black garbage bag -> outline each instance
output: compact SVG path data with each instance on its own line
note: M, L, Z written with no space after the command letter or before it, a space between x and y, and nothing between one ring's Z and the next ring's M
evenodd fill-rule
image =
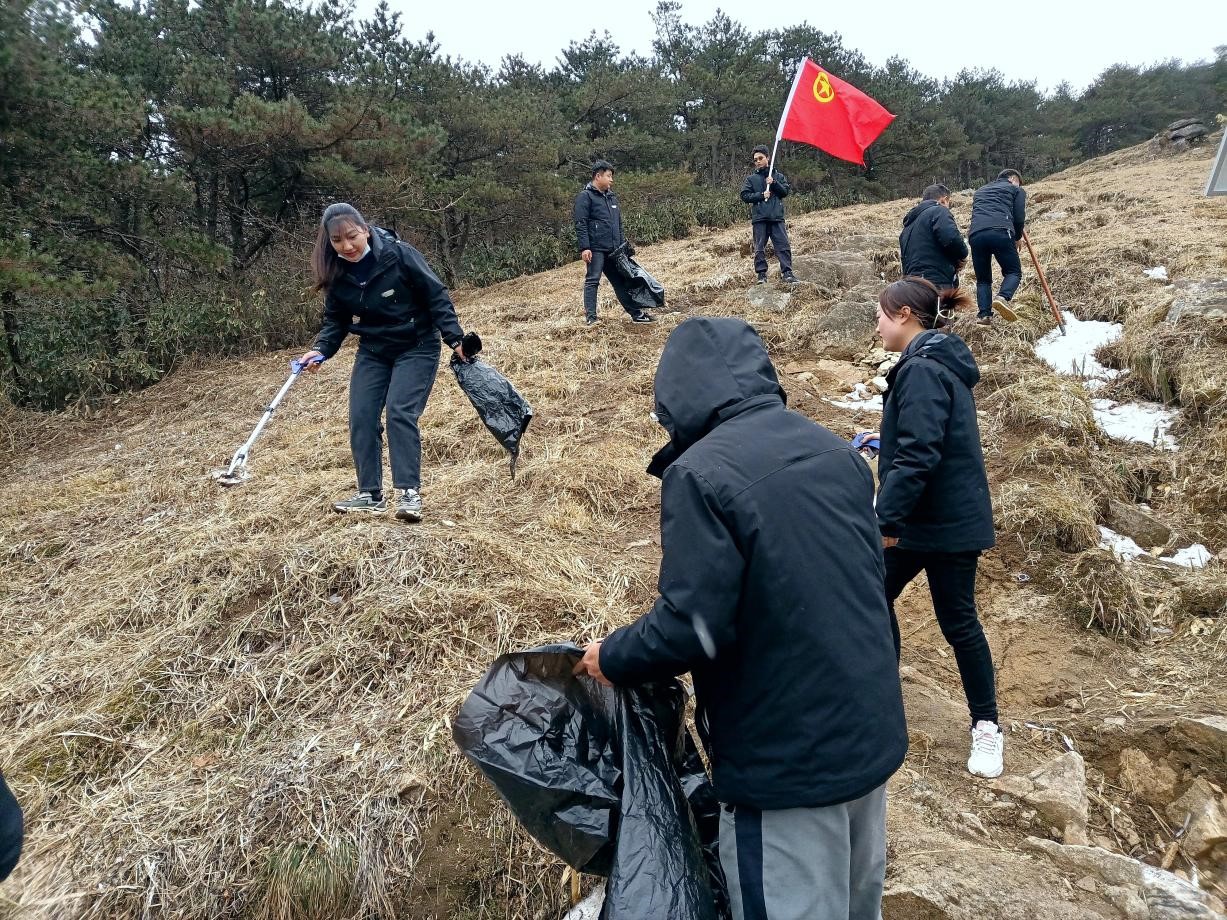
M639 309L649 309L663 306L665 299L665 288L633 258L629 247L625 243L611 254L615 270L619 276L621 284L615 287L615 292L624 306L632 306Z
M450 365L458 383L478 413L486 427L510 454L510 471L514 479L521 439L533 417L533 409L504 375L491 365L476 357L463 363L453 354ZM470 353L466 346L466 355Z
M453 723L454 741L492 783L528 833L578 871L609 877L600 920L727 920L731 915L717 851L719 806L684 719L685 691L676 680L633 688L609 689L588 678L575 678L570 671L583 653L574 645L560 644L500 656L470 694Z

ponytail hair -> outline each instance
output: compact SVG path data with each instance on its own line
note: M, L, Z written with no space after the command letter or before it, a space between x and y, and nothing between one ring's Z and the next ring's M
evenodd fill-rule
M323 213L311 259L315 291L327 290L339 277L342 270L338 256L331 242L331 232L344 223L350 223L369 231L369 226L366 220L358 210L349 203L340 202L329 205Z
M881 293L879 303L884 313L893 319L897 318L903 306L909 307L912 316L927 330L944 328L952 324L954 310L970 305L970 297L958 288L939 289L931 282L919 276L906 276L888 285Z

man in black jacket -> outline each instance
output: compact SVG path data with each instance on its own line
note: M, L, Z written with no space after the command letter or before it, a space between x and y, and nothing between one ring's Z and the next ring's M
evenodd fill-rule
M791 251L786 226L782 200L792 191L786 177L779 171L770 167L768 146L760 145L753 148L753 159L755 171L746 178L740 194L741 200L751 205L751 215L754 246L754 265L758 283L765 283L768 269L765 252L768 239L772 242L784 282L797 282L792 270Z
M905 758L907 735L883 581L883 565L869 467L844 441L789 409L765 347L756 332L739 318L691 318L670 334L655 376L656 415L671 437L648 470L662 477L660 596L647 614L588 648L576 671L616 685L634 685L691 671L694 680L697 719L721 802L721 854L736 918L773 916L878 919L885 862L885 783Z
M611 190L614 179L612 164L599 159L592 166L592 179L574 200L573 217L580 254L587 267L584 283L583 298L586 324L590 327L598 324L597 307L597 291L601 274L605 274L624 308L635 323L651 323L655 321L653 316L646 311L628 305L623 295L623 280L616 270L611 254L626 242L623 232L621 215L618 200Z
M977 283L976 290L979 324L990 325L993 309L1010 322L1018 318L1009 303L1022 280L1019 249L1025 224L1026 193L1022 187L1020 172L1005 168L995 180L981 187L974 193L969 236L972 260ZM1001 288L994 299L992 292L992 261L995 257L1003 273Z
M958 287L957 271L968 254L968 249L950 211L950 191L944 184L933 184L924 189L921 201L907 213L903 220L903 228L899 238L903 276L923 276L940 290Z

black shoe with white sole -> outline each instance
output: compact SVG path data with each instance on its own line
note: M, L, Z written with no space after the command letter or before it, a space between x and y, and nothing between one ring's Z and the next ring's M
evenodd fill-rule
M377 499L371 491L360 491L354 498L334 503L332 507L334 511L341 513L383 513L387 507L386 499L382 495Z

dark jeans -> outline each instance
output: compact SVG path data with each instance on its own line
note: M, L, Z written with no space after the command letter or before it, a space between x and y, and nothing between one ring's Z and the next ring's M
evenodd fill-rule
M383 427L381 420L386 403L388 444L395 489L420 489L421 445L418 420L425 407L434 382L440 358L440 341L436 335L432 335L393 359L379 357L359 348L352 370L349 395L349 417L351 450L357 472L359 491L381 491L383 476Z
M899 629L893 605L906 585L922 570L926 572L936 617L944 637L954 652L973 723L982 720L998 722L993 662L990 649L978 618L975 602L975 579L979 552L944 553L907 550L896 546L884 550L886 591L897 657L901 646Z
M976 296L979 317L989 316L992 311L992 259L996 258L1003 274L999 296L1008 301L1013 297L1022 280L1020 258L1012 232L1001 229L991 229L977 232L970 237L970 244L973 267L976 278Z
M592 250L592 261L588 263L584 282L583 299L586 319L597 318L597 289L602 272L613 288L621 305L632 317L641 312L638 308L626 305L624 298L625 284L623 277L614 267L614 262L609 252Z
M754 247L754 264L756 275L766 275L768 268L765 252L768 239L770 239L780 266L781 274L792 274L792 257L785 221L757 221L752 223Z

